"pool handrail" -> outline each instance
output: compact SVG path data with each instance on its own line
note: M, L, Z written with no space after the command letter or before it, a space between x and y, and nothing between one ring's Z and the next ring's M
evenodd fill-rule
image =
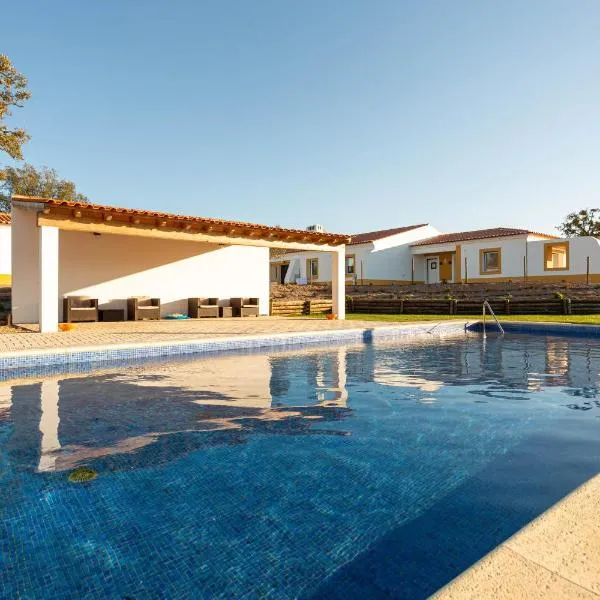
M494 319L500 331L501 335L504 335L504 330L502 326L498 320L492 308L487 299L485 299L482 306L483 314L483 337L486 338L486 331L485 327L486 319L486 307Z

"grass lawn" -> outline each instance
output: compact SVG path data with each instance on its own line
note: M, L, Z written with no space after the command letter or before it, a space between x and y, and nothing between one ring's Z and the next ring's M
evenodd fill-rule
M348 320L365 320L399 322L434 321L458 319L463 320L481 320L482 315L457 315L453 316L445 315L413 315L403 314L399 315L379 314L367 314L353 313L345 315ZM567 323L600 325L600 314L594 314L592 315L497 315L500 321L523 321ZM493 318L488 315L488 318Z

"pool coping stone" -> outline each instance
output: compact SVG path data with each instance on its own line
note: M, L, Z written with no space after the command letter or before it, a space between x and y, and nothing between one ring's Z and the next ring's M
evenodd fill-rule
M139 342L19 350L0 353L0 380L3 371L41 366L66 365L77 363L89 363L133 359L155 358L191 354L202 354L235 350L268 349L316 344L357 342L368 343L377 339L423 335L453 335L464 334L468 327L468 321L457 320L453 321L435 321L395 325L370 328L366 327L336 330L243 335L223 337L207 337L188 340L161 340L145 342Z

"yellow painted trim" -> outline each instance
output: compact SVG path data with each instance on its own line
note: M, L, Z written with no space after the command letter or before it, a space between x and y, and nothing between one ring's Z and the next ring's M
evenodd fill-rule
M440 283L452 283L452 263L454 259L454 252L442 252L438 254L439 273Z
M526 279L527 282L568 283L586 283L586 274L564 275L556 275L528 275ZM482 283L495 283L522 282L526 280L521 274L520 276L510 277L473 277L469 276L468 284L473 283L481 284ZM590 274L589 279L590 283L600 283L600 274Z
M12 280L11 275L9 274L0 274L0 286L11 286Z
M483 248L479 250L479 275L501 274L502 270L502 254L500 246L495 248ZM484 262L483 258L485 253L490 253L493 252L498 252L498 268L487 271L483 270Z
M544 244L544 271L564 271L569 270L569 266L570 264L569 260L570 244L567 240L562 242L549 242ZM551 260L552 249L556 247L561 247L565 248L566 252L566 266L556 268L547 266L549 259Z
M356 285L360 286L363 285L378 285L382 286L399 285L411 285L411 280L391 280L369 279L363 279L365 280L358 279ZM415 280L414 284L424 284L424 281L420 280ZM345 283L347 287L354 284Z
M454 281L456 282L461 282L462 278L462 249L460 244L456 244L455 258Z
M306 258L306 278L308 282L318 281L319 277L319 260L317 256L313 258ZM312 276L312 270L309 265L313 262L316 262L316 275Z

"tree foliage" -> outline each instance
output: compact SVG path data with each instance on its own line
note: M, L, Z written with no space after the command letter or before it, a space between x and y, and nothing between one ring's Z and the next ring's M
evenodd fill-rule
M586 209L568 214L564 220L557 228L562 232L565 237L586 236L600 237L600 209L596 208Z
M57 198L70 201L87 201L87 197L77 192L75 184L71 181L60 179L56 171L46 167L36 168L28 163L21 167L6 167L0 170L0 211L8 212L10 208L10 198L12 194L17 194L50 198Z
M0 150L4 151L13 159L23 159L22 152L22 146L30 137L24 129L9 129L4 121L6 117L11 116L11 107L21 107L25 101L29 99L31 95L27 88L27 79L15 69L10 60L6 55L0 54Z

